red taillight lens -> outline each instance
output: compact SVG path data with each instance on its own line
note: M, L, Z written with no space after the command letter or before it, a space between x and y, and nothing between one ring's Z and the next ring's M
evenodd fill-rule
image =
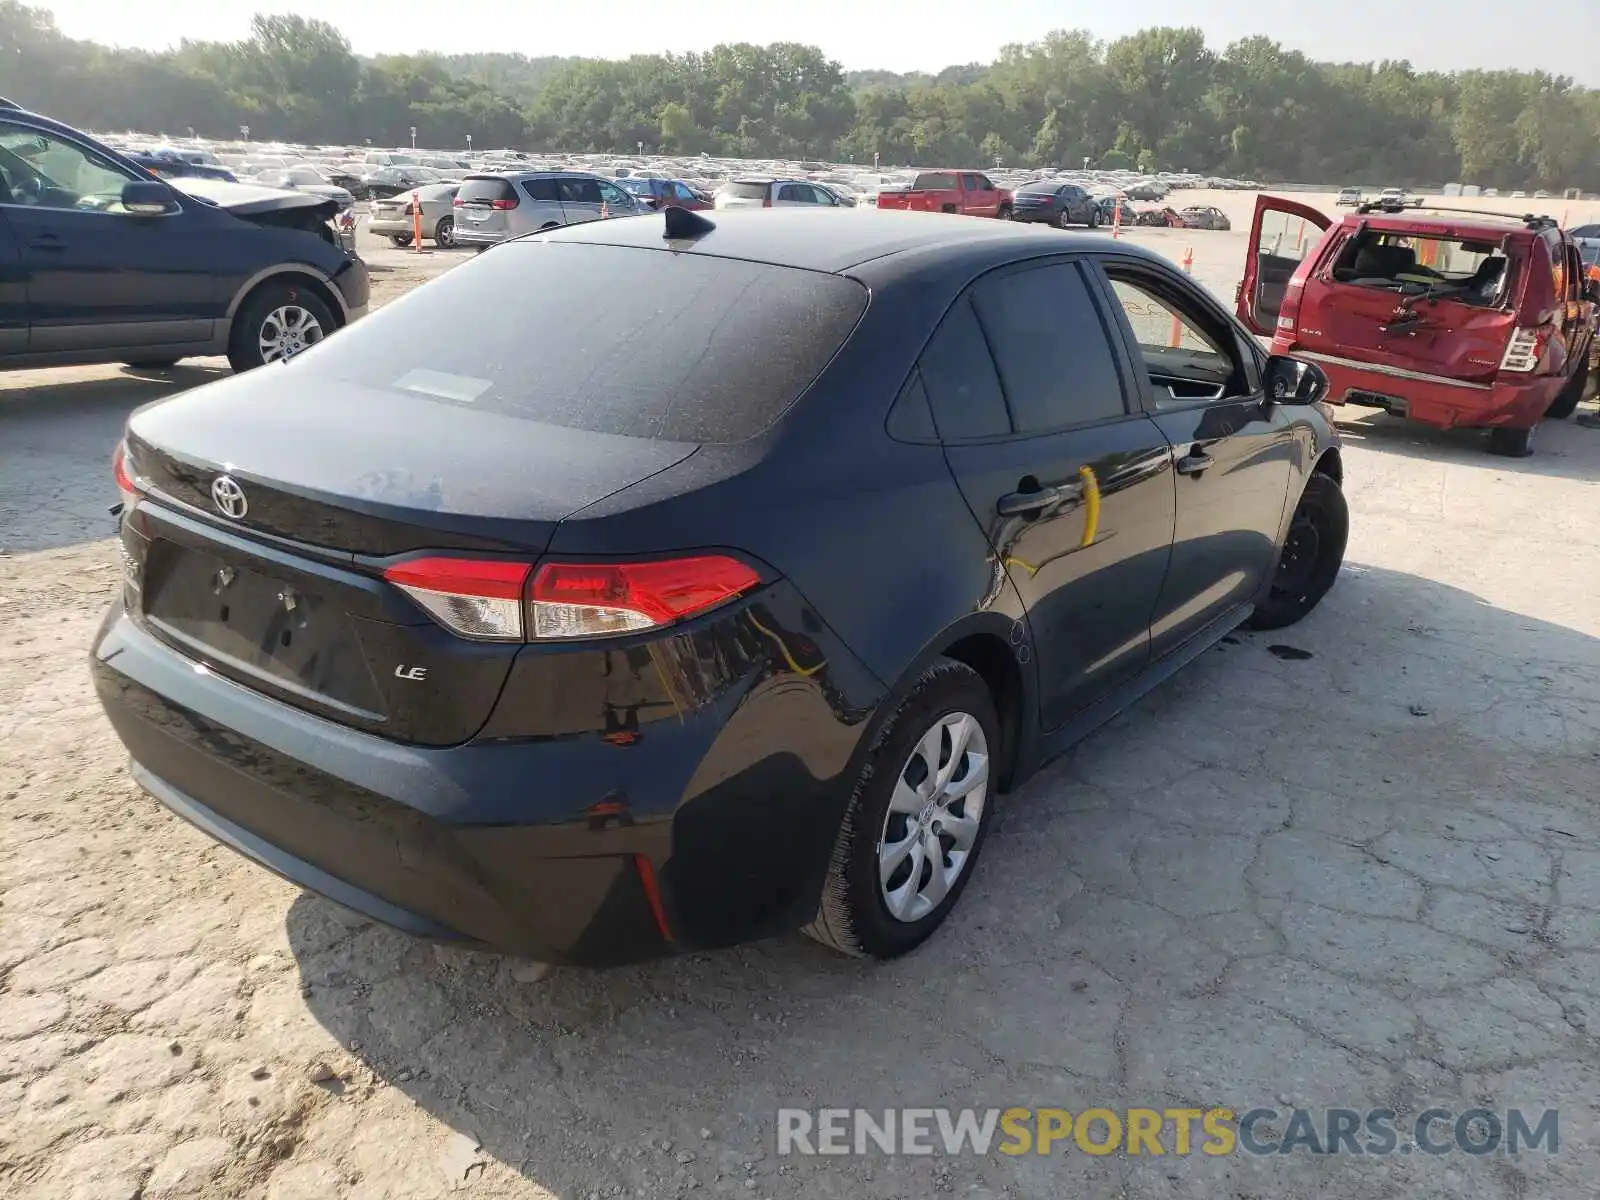
M114 480L125 506L130 508L142 493L127 468L126 442L120 440L113 453L112 464Z
M772 207L772 200L770 191L763 196L762 207Z
M539 567L529 586L530 640L603 636L659 626L710 609L758 585L761 577L743 562L724 556L702 556L662 561L625 564L550 563Z
M482 640L523 641L601 637L658 627L706 611L758 585L761 576L751 567L729 556L709 555L639 563L547 563L534 571L528 563L433 556L411 560L388 567L383 574L442 625L461 636Z
M452 200L452 207L462 207L466 203L458 196Z
M428 557L393 565L384 571L385 578L405 591L414 601L441 624L459 635L474 639L520 641L524 638L522 592L532 564L506 561Z
M518 201L515 197L506 199L497 199L492 202L492 207L497 210L508 210L515 209L518 205Z

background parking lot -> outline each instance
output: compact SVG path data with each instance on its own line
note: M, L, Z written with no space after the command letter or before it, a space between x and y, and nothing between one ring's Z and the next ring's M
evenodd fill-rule
M1443 1198L1590 1197L1600 1164L1600 813L1593 800L1600 759L1600 528L1595 505L1600 433L1569 422L1547 424L1531 459L1491 459L1474 432L1443 433L1355 409L1342 424L1352 529L1346 569L1327 601L1304 624L1278 634L1238 634L1004 801L978 876L938 938L889 967L841 960L800 937L605 973L560 971L537 983L523 964L422 945L296 891L189 828L134 787L89 686L84 654L117 582L109 452L131 407L227 369L198 359L164 375L100 368L0 375L0 1194L21 1196L306 1198L683 1196L814 1197ZM857 1105L1127 1107L1561 1109L1560 1152L1517 1157L1098 1157L778 1159L773 1152L777 1108ZM1194 246L1196 276L1230 303L1247 244L1249 196L1228 195L1234 233L1139 229L1128 236L1174 257ZM411 253L363 241L380 304L470 255Z

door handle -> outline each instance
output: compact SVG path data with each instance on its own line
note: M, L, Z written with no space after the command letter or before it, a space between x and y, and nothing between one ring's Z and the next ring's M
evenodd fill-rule
M1001 496L996 504L999 515L1006 517L1032 514L1076 498L1082 493L1078 485L1062 485L1043 488L1031 491L1018 491Z
M1175 467L1178 473L1186 475L1198 476L1213 464L1214 460L1201 448L1196 446L1186 455L1176 460Z

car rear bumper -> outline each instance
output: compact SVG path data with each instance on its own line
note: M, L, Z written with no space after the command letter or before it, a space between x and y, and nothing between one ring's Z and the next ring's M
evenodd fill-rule
M1356 404L1384 408L1396 414L1439 428L1531 428L1543 418L1563 380L1538 374L1519 379L1502 374L1492 382L1480 383L1355 362L1338 356L1302 349L1291 339L1279 337L1273 341L1273 353L1293 355L1314 362L1327 373L1330 383L1328 402L1335 404Z
M372 233L384 236L412 236L414 231L412 218L398 215L389 217L369 217L368 230ZM424 235L427 236L429 229L429 222L424 217Z
M1053 223L1057 218L1056 210L1046 207L1027 208L1017 207L1013 209L1013 219L1018 222L1033 223Z
M395 742L317 717L212 674L131 619L119 601L107 614L92 649L91 668L100 701L132 759L135 780L169 809L218 840L301 887L405 932L562 963L601 967L792 930L813 915L866 718L873 709L834 704L818 672L806 677L749 634L746 612L680 642L683 655L726 663L725 642L742 640L755 652L701 699L621 733L534 738L494 737L442 749ZM670 647L658 642L637 661L620 651L586 651L621 672L672 672ZM759 609L768 629L790 629L778 600ZM582 695L582 662L567 663L561 685ZM536 708L538 696L515 694L515 678L505 689L511 702ZM850 659L834 682L866 676Z
M453 238L456 243L464 245L492 245L505 240L514 235L504 232L486 232L458 222L454 227Z

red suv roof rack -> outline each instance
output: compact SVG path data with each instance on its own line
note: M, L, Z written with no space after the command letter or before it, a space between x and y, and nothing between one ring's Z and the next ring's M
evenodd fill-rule
M1382 213L1390 215L1401 215L1411 213L1436 212L1458 214L1519 222L1531 229L1557 226L1556 220L1548 215L1517 214L1469 208L1433 205L1409 205L1391 200L1369 202L1358 205L1356 211L1360 214Z

